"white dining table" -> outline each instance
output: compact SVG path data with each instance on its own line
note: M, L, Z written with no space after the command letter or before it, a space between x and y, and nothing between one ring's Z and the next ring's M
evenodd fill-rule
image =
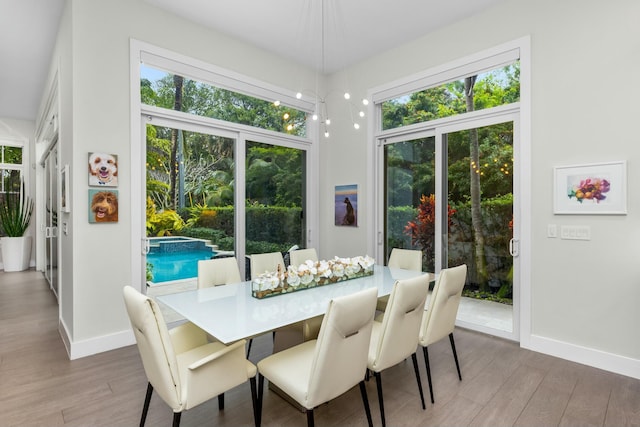
M259 299L252 296L250 281L193 290L158 296L158 300L220 341L226 344L242 339L253 337L298 322L306 320L325 313L331 299L350 294L372 287L377 287L379 297L390 294L396 280L408 279L422 275L431 275L429 280L433 280L433 274L375 265L372 275L298 291Z

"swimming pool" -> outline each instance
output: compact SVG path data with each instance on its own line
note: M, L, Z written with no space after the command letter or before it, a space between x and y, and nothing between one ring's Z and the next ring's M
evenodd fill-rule
M212 246L205 240L182 237L162 237L158 238L149 238L150 246L150 250L147 256L147 263L151 265L152 283L155 284L172 281L188 279L197 277L197 264L199 260L204 260L212 258L216 253Z

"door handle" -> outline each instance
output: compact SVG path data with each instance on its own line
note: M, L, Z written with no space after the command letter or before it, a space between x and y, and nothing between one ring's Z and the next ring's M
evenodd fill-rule
M519 256L519 240L512 238L509 242L509 250L511 257L515 257Z

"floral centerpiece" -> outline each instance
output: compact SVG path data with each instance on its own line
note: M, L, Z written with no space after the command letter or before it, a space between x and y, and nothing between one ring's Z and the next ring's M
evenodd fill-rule
M342 258L336 257L331 260L313 261L309 260L298 266L290 265L286 270L279 264L276 272L266 272L259 275L252 281L252 295L258 299L281 294L335 283L346 280L372 275L374 267L374 259L368 256L359 256L351 258Z

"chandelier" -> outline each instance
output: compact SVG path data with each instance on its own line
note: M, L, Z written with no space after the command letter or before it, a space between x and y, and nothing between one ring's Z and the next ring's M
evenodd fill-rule
M317 81L318 81L318 74L326 77L326 30L329 23L327 19L329 5L325 4L325 0L307 0L306 5L308 14L311 15L311 10L312 2L316 1L320 1L319 34L313 36L318 42L317 62L315 67L316 71L316 90L309 89L299 90L296 94L296 99L313 100L316 106L315 110L311 116L312 120L318 122L321 130L325 138L329 138L330 134L329 130L332 120L329 114L328 101L328 97L331 93L319 93ZM355 130L360 129L360 120L365 118L365 109L368 104L368 99L362 98L361 105L357 105L352 101L350 92L347 88L341 96L348 105L349 113L349 118ZM338 29L338 34L344 37L344 32L340 31L339 24L337 16L333 16L333 27ZM327 0L327 3L334 3L333 9L335 13L335 5L340 0ZM284 120L288 120L288 112L283 115ZM314 27L307 21L307 27L311 29ZM273 105L280 106L279 101L275 101ZM308 21L313 18L310 15ZM298 22L305 22L305 20L301 20Z

